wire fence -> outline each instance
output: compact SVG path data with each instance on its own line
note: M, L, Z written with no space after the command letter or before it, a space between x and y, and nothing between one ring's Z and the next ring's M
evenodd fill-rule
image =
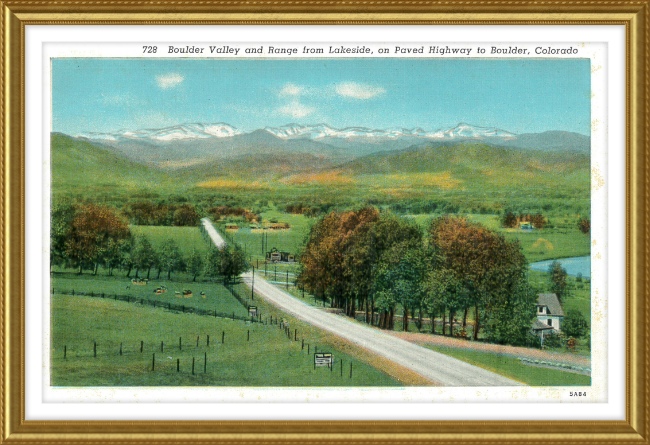
M96 298L111 299L117 301L122 301L160 308L182 313L186 313L204 316L208 316L220 318L228 318L234 320L248 321L254 323L262 323L261 313L258 312L255 316L248 317L235 314L235 311L231 314L214 310L205 309L192 306L183 305L140 297L136 297L128 295L88 292L78 292L73 289L52 289L52 295L59 295L86 296ZM235 296L235 293L232 289L231 292L239 302L247 308L249 307L240 296Z

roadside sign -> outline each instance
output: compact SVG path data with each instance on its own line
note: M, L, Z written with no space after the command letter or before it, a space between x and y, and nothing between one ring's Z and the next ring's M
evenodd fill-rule
M331 367L333 364L333 357L332 353L315 353L314 356L314 365L317 366L324 366Z
M248 306L248 312L250 316L256 317L257 315L257 307L255 306Z

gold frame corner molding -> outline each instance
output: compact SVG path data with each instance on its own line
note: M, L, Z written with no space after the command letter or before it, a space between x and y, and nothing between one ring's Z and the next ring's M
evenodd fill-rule
M538 1L480 0L472 1L366 0L332 1L283 0L275 1L235 0L120 1L68 0L38 1L0 1L2 11L0 108L2 113L0 211L3 223L3 235L0 243L2 276L0 366L2 405L0 412L0 442L41 443L309 443L392 444L447 443L597 443L649 443L648 345L650 313L647 297L650 246L647 234L650 200L649 173L650 65L650 1ZM25 419L25 125L25 27L29 25L62 25L145 24L198 24L407 25L623 25L626 30L626 291L626 347L625 420L615 421L192 421L183 422L161 421L29 421Z

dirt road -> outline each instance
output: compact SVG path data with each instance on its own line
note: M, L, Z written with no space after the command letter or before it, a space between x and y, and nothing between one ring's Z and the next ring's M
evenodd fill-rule
M304 303L260 278L255 277L255 292L266 300L290 314L321 329L328 331L411 370L443 386L516 386L522 384L450 357L433 351L388 334L372 329ZM242 274L243 281L250 287L252 278L250 273Z

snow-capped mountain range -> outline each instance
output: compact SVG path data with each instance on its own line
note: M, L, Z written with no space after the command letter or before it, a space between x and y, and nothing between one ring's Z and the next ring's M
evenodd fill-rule
M185 124L158 129L145 129L133 131L129 130L124 130L113 133L83 133L77 136L85 139L100 141L118 141L122 139L143 140L159 141L163 142L198 139L217 138L231 137L243 133L233 127L224 123L205 124L197 123Z
M420 147L436 147L468 141L519 149L558 151L590 152L590 138L576 133L553 131L541 133L516 134L496 128L475 126L461 123L452 128L427 131L421 128L411 128L374 129L359 127L335 128L325 124L308 125L290 124L278 127L268 127L249 132L244 132L226 123L190 123L158 129L126 130L111 133L80 133L76 138L98 145L140 162L158 165L194 163L217 159L249 157L297 158L314 157L335 164L376 153Z
M516 134L496 128L474 126L464 123L460 123L455 127L444 130L426 131L421 128L407 129L403 128L383 129L373 129L362 127L350 127L339 129L323 124L310 125L290 124L279 127L267 127L262 130L282 140L301 139L320 140L328 138L353 139L361 138L379 139L397 139L405 137L412 137L437 140L442 139L468 139L497 138L506 140L516 138ZM230 138L245 133L230 125L225 123L202 124L198 123L190 123L158 129L128 130L119 131L114 133L84 133L77 136L83 138L96 141L115 142L122 140L130 140L158 142L186 141L213 138Z

